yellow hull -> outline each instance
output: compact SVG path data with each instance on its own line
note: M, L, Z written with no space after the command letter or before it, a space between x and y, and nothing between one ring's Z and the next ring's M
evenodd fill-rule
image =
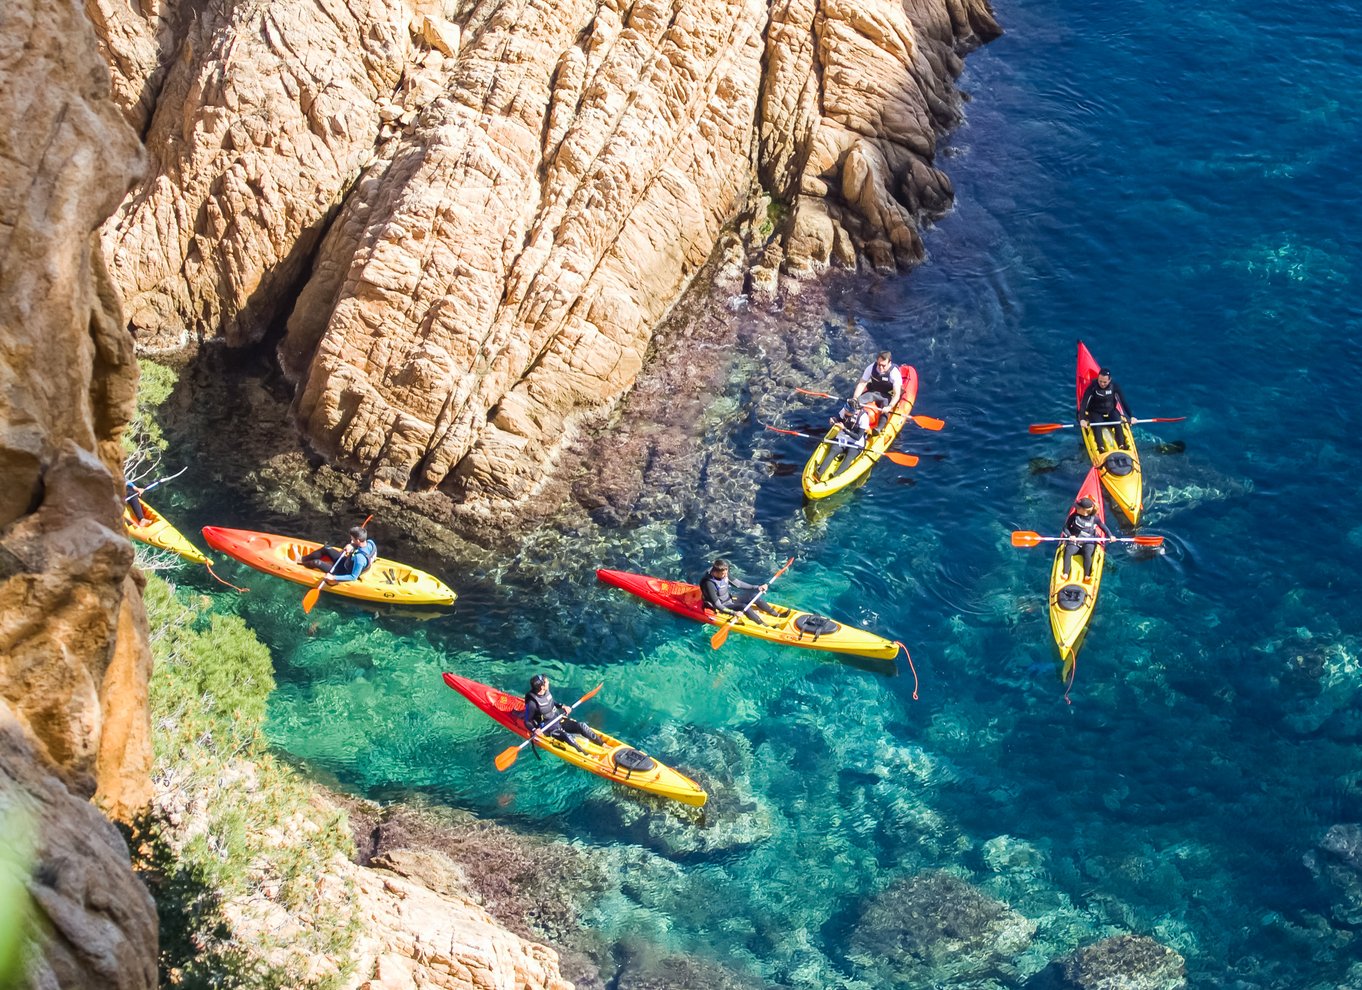
M905 381L900 401L889 414L885 427L869 438L864 448L856 450L836 443L842 429L837 424L831 427L806 464L801 476L804 495L811 500L826 498L847 489L865 478L876 463L896 440L912 411L918 390L918 377L915 369L905 365L900 367Z
M130 538L176 554L194 563L209 564L210 560L146 502L142 499L142 505L148 521L146 525L138 525L133 513L125 506L124 519L126 531Z
M1092 428L1082 428L1083 443L1091 462L1098 470L1102 485L1117 508L1132 527L1137 526L1143 507L1142 470L1138 451L1130 427L1124 425L1115 428L1101 427L1106 433L1106 452L1098 452ZM1125 436L1128 450L1122 450L1116 445L1114 430L1120 430ZM1128 457L1130 470L1118 473L1124 468Z

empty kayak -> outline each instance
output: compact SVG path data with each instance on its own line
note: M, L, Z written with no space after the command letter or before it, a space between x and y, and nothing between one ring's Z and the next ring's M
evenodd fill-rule
M1099 452L1093 428L1081 428L1083 443L1091 462L1100 472L1102 486L1107 490L1113 502L1133 527L1138 524L1143 505L1142 473L1138 451L1130 427L1123 424L1115 427L1099 427L1104 433L1105 452ZM1100 367L1082 341L1079 341L1077 357L1077 400L1080 411L1084 394L1088 386L1097 376ZM1127 449L1119 449L1122 441Z
M210 560L181 533L143 499L140 499L147 521L144 525L139 525L131 510L125 504L124 519L126 531L130 537L144 543L176 554L194 563L211 564Z
M596 728L604 744L599 746L582 737L575 737L587 752L583 753L572 746L551 737L539 736L535 745L571 764L618 783L697 807L706 804L707 795L703 788L689 777ZM447 685L460 693L475 706L504 727L522 738L529 738L523 722L524 699L472 680L447 672L442 675Z
M1099 591L1105 556L1104 546L1100 543L1095 544L1091 573L1085 573L1081 551L1072 556L1070 573L1067 579L1063 575L1064 543L1058 543L1056 549L1049 589L1049 614L1053 636L1064 664L1063 675L1066 681L1071 679L1077 654L1080 649L1093 613ZM1075 503L1084 497L1091 498L1096 506L1099 519L1106 521L1098 470L1095 466L1089 472L1075 499Z
M838 444L841 425L832 425L807 462L801 477L804 493L808 499L821 499L841 491L867 476L874 465L894 443L911 413L918 391L918 375L914 367L902 364L903 391L899 402L890 412L883 428L872 434L862 449Z
M271 534L209 526L202 529L203 535L210 546L253 568L301 585L317 587L325 573L298 563L303 557L321 547L320 543ZM451 605L457 596L447 585L424 571L380 557L358 580L324 585L323 590L331 594L369 602L436 606Z
M785 611L781 617L762 614L763 626L743 616L731 625L732 632L791 646L893 661L899 650L899 644L862 629L846 625L821 615L781 606L772 605ZM693 620L714 625L724 625L731 617L710 612L703 608L700 589L697 585L666 580L639 574L614 570L597 569L598 579Z

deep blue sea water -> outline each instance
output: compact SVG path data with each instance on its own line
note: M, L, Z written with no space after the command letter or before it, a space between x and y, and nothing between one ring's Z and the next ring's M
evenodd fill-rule
M615 542L577 548L584 571L543 598L516 570L449 576L464 596L456 619L425 624L319 609L312 631L298 621L296 595L257 577L253 594L234 603L275 651L279 679L270 728L279 746L349 786L380 798L418 793L597 851L613 872L588 921L608 938L700 956L785 987L1015 986L1076 947L1122 931L1150 935L1184 955L1193 986L1316 988L1356 985L1362 964L1357 934L1329 920L1331 900L1302 862L1330 824L1362 820L1362 618L1358 606L1357 436L1359 421L1358 243L1362 21L1359 10L1288 0L1276 3L997 2L1007 36L970 57L962 84L973 98L941 161L956 185L957 208L927 234L928 262L909 276L859 284L837 295L827 334L850 379L860 359L838 329L849 322L922 372L919 411L947 419L946 431L905 436L923 463L911 470L882 464L867 485L826 511L804 512L795 476L772 477L759 487L756 524L736 534L684 520L616 534ZM1009 529L1056 530L1087 466L1073 431L1031 437L1026 425L1071 416L1076 340L1114 369L1138 416L1188 416L1187 422L1139 430L1148 487L1144 530L1168 536L1165 554L1113 552L1068 706L1057 673L1044 605L1049 552L1011 548ZM593 582L595 563L693 579L713 552L728 552L748 578L773 571L788 551L798 560L771 593L905 640L920 674L920 701L906 670L897 678L739 638L712 652L706 632ZM446 668L517 690L535 668L551 672L565 701L604 679L592 719L710 784L716 800L701 824L552 761L524 760L503 776L490 763L508 739L439 682ZM954 873L1034 923L1034 937L1005 966L887 976L871 935L855 935L868 904L897 881L929 869ZM798 463L808 450L759 428L760 360L734 394L754 411L728 443ZM816 419L817 405L783 413Z

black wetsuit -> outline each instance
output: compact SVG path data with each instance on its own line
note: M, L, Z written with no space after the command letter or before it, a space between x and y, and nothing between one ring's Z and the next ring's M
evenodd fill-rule
M1086 389L1079 407L1079 419L1090 423L1105 422L1115 422L1123 416L1127 418L1132 417L1128 404L1118 384L1113 379L1104 390L1095 378ZM1105 451L1104 430L1100 427L1094 427L1092 432L1099 452ZM1119 427L1112 428L1121 449L1128 449L1125 438L1125 431Z
M125 503L137 521L141 523L147 519L143 505L140 500L137 488L133 482L126 482L125 491Z
M1082 554L1085 581L1090 575L1097 542L1087 542L1087 538L1102 536L1110 537L1110 532L1102 521L1097 513L1086 516L1073 509L1065 525L1063 535L1086 538L1084 542L1073 540L1066 541L1063 548L1062 577L1067 580L1071 570L1071 562L1075 553Z
M541 695L529 691L525 696L524 723L527 731L532 733L555 718L565 707L554 701L550 691L546 690ZM549 728L541 731L542 734L573 746L580 751L586 752L581 745L571 738L571 734L580 735L599 745L603 744L601 737L587 725L575 719L564 716Z
M726 577L721 579L714 576L711 570L702 577L699 583L705 608L713 611L736 615L741 610L746 617L759 624L766 624L754 612L755 608L770 615L779 616L785 614L781 609L771 606L759 593L744 611L741 603L735 600L731 589L755 591L759 586Z

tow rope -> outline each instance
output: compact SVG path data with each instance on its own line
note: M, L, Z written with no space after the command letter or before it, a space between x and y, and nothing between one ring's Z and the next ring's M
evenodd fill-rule
M914 678L914 688L912 696L913 700L919 700L918 689L918 677L909 652L906 646L900 641L894 641L894 645L901 649L907 661Z
M205 566L209 574L216 580L222 584L227 586L240 593L247 593L249 589L236 586L217 575L213 568L211 562L205 561Z

